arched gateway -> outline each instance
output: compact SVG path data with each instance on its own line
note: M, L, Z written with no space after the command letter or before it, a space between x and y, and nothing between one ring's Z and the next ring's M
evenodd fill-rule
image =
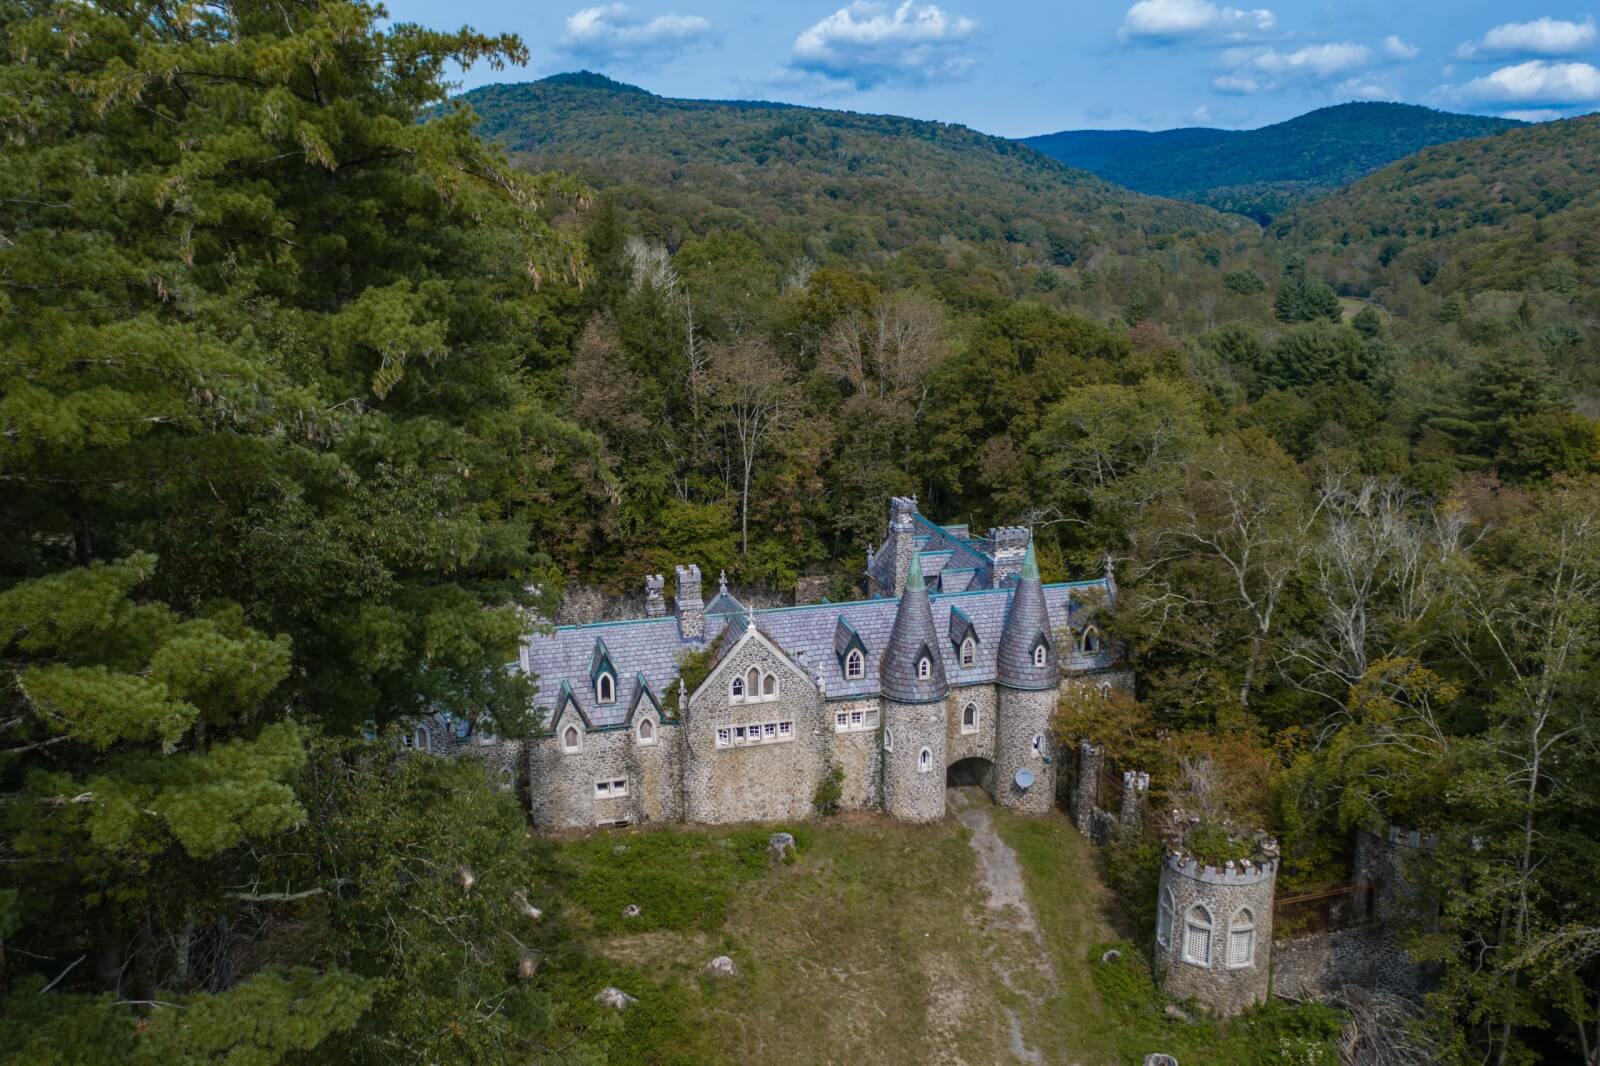
M993 798L994 784L994 765L991 760L980 757L968 757L957 760L949 765L946 772L946 785L951 788L975 786L980 787Z

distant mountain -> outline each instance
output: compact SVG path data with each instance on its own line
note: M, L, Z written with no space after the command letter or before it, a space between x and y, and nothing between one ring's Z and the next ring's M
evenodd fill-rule
M1247 214L1265 222L1291 204L1336 188L1429 146L1499 133L1525 124L1513 120L1446 113L1415 105L1388 103L1350 103L1323 108L1282 123L1246 131L1194 128L1159 131L1067 131L1024 138L1021 142L1072 166L1080 167L1136 191L1204 203L1222 210Z
M1155 235L1219 231L1238 224L1204 207L1143 196L1042 155L1016 142L943 123L758 102L668 99L590 72L578 72L523 84L491 85L462 96L482 118L482 135L501 142L526 166L573 172L592 185L612 191L644 217L670 204L668 228L683 219L694 232L739 226L781 236L814 258L890 254L922 241L952 237L971 242L1005 242L1045 249L1048 260L1065 267L1099 250L1130 251L1149 247Z

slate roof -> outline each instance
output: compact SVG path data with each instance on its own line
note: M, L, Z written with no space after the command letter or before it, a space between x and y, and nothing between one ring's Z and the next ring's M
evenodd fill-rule
M719 574L719 589L717 594L704 608L704 614L742 614L747 608L734 596L728 590L725 571Z
M705 641L682 640L674 616L561 627L526 639L520 668L537 676L536 707L554 711L560 701L563 716L578 712L591 728L616 728L628 724L641 682L661 700L677 676L681 658L704 647L732 622L740 633L751 615L707 615ZM881 696L879 673L882 653L888 644L899 600L880 598L861 601L759 609L752 614L761 632L820 680L824 694L830 701ZM997 677L997 658L1004 623L1016 590L980 588L961 592L932 592L929 597L935 642L945 677L951 685L993 683ZM1052 636L1070 624L1075 634L1071 644L1055 638L1061 664L1073 672L1110 668L1118 652L1113 641L1103 641L1101 652L1085 656L1076 642L1088 612L1086 599L1110 591L1106 578L1040 587ZM617 699L613 704L596 706L587 671L597 638L604 638L609 657L616 667ZM864 678L847 681L833 644L842 618L856 632L866 652ZM947 639L952 608L964 613L978 637L975 665L961 669L956 646ZM561 699L563 684L571 698Z
M948 690L938 634L935 628L920 555L912 558L908 573L905 592L898 602L888 643L882 654L880 669L880 687L885 697L902 703L925 703L942 699ZM932 665L926 678L918 677L918 664L925 659Z
M1052 632L1051 621L1042 588L1034 547L1030 541L1004 626L997 654L997 680L1008 687L1034 690L1055 687L1059 678L1059 665L1056 649L1057 640ZM1046 645L1046 655L1042 665L1035 665L1034 652L1041 639Z

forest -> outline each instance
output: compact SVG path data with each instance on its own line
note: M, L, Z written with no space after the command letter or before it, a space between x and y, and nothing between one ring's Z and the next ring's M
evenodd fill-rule
M1312 890L1347 878L1351 829L1391 822L1440 834L1432 869L1443 915L1410 943L1439 979L1414 1021L1417 1045L1452 1063L1596 1062L1600 1047L1600 294L1595 226L1600 118L1549 123L1422 151L1260 227L1240 216L1139 195L961 127L793 108L669 101L584 75L450 96L451 64L525 62L517 38L389 23L365 3L170 5L7 0L0 8L0 310L0 671L0 1058L18 1063L599 1062L613 1034L573 1025L560 983L519 978L532 957L554 974L588 972L581 933L529 913L536 886L555 910L567 885L511 796L486 789L471 766L402 756L386 741L409 717L440 706L508 737L536 730L531 684L503 667L569 582L629 591L681 561L780 593L817 574L851 597L889 495L915 495L941 521L1032 526L1047 581L1117 569L1114 624L1139 678L1136 696L1060 709L1059 740L1089 737L1169 790L1203 768L1215 813L1280 835L1286 888ZM1153 884L1107 875L1153 909Z

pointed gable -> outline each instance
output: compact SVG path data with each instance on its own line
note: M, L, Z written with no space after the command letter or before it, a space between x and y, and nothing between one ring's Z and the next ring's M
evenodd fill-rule
M884 696L899 702L912 703L933 702L944 698L948 687L934 625L929 597L918 557L912 556L905 591L898 604L888 644L883 655L880 671L880 685ZM928 664L927 676L921 676L919 665L925 659Z
M1055 687L1059 681L1059 661L1034 549L1030 539L1020 575L1009 605L997 653L997 681L1007 687L1032 690ZM1042 662L1037 662L1035 652L1041 645L1045 648Z
M866 647L859 633L844 615L840 614L837 619L833 638L834 654L841 664L851 648L859 649L866 657Z
M969 616L958 607L952 606L950 612L947 634L952 646L958 653L963 641L969 637L976 643L980 641L979 635L975 626Z

